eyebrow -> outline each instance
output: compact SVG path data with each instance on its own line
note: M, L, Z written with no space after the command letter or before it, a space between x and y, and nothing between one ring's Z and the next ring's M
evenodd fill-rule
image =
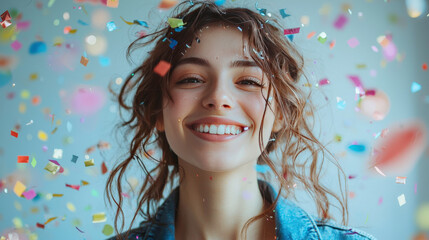
M206 59L194 57L191 57L187 58L183 58L178 61L175 67L178 67L179 65L186 64L194 64L203 66L208 67L210 66L210 64ZM242 60L235 60L237 61L233 61L230 65L231 68L242 67L260 67L254 61Z

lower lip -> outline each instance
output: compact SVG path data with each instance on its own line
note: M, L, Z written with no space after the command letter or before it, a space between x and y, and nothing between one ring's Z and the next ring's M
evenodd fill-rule
M242 131L242 132L236 135L222 135L205 133L199 132L190 128L189 128L193 134L202 139L207 141L218 142L222 142L232 140L240 136L246 131Z

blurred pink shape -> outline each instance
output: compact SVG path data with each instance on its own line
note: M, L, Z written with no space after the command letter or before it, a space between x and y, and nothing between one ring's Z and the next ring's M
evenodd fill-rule
M73 94L71 102L73 111L75 113L87 115L93 114L95 113L103 107L105 101L105 97L103 92L96 87L87 87L85 88L80 88L76 91Z
M334 23L334 27L339 30L340 30L344 27L348 20L346 16L343 14L342 14L338 16Z
M347 42L350 47L353 48L357 47L359 44L359 42L357 38L355 37L352 38L347 41Z
M388 61L391 61L395 59L396 58L397 50L397 49L393 41L389 41L389 43L384 47L383 48L383 54L384 58Z

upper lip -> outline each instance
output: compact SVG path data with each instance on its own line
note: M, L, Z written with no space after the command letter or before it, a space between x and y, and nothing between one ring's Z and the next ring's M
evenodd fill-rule
M234 125L238 126L242 128L246 127L250 127L249 126L243 123L238 122L230 119L225 118L213 117L205 117L191 122L186 125L189 127L191 127L198 124L205 124L209 125L213 124L218 125Z

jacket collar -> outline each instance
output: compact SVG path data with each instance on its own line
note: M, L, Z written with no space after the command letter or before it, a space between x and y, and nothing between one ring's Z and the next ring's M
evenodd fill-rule
M314 220L309 214L292 202L286 199L281 196L275 208L276 231L277 239L282 240L297 239L321 240L322 238ZM170 240L174 240L175 232L175 218L179 196L179 187L176 187L171 193L165 201L159 208L155 216L156 223L150 223L143 239L152 239L156 240L161 239ZM272 186L268 182L258 179L258 184L264 197L271 203L277 196L277 193Z

